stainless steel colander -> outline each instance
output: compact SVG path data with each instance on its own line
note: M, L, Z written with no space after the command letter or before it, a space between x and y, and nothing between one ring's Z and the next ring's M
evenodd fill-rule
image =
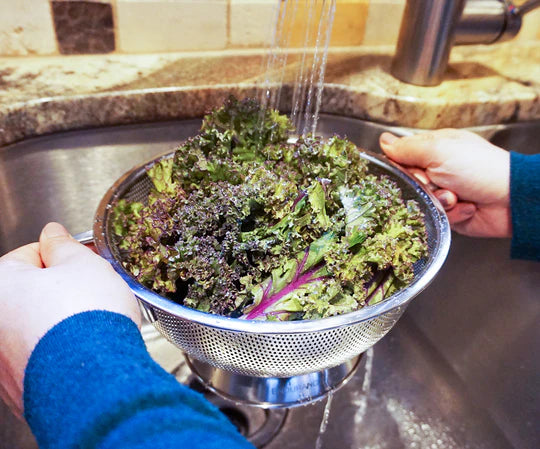
M209 364L216 368L245 376L272 377L292 377L323 370L343 364L372 346L393 327L404 311L409 302L429 284L442 266L450 247L450 227L444 211L436 199L414 179L394 164L380 156L363 152L372 173L387 175L396 181L403 192L404 198L417 200L424 214L428 237L428 256L415 265L415 277L410 285L379 304L365 307L359 311L318 320L283 322L267 322L243 320L213 315L179 305L161 296L139 283L122 265L122 255L117 246L118 242L113 232L111 222L111 211L117 201L122 199L145 202L152 184L146 173L148 168L160 160L173 155L166 155L133 169L118 180L106 193L97 210L93 229L94 241L100 255L107 259L128 284L140 300L147 317L166 338L193 358Z

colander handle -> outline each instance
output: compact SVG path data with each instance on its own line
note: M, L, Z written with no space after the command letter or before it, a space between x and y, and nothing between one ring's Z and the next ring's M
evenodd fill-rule
M94 238L92 229L84 232L73 235L73 238L79 242L85 245L89 245L94 243Z

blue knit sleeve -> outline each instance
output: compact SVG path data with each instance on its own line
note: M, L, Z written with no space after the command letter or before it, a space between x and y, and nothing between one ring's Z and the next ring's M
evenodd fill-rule
M123 315L102 311L93 311L75 315L59 323L41 339L30 357L24 378L24 400L25 416L41 449L158 449L162 448L219 449L246 449L254 447L242 437L224 415L201 395L180 384L151 359L135 324Z
M540 154L527 155L511 152L510 163L510 185L511 207L513 234L511 249L511 257L521 259L540 260Z

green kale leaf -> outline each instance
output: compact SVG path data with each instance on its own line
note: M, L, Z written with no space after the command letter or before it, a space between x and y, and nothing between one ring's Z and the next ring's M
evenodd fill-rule
M171 158L162 159L147 170L153 186L145 203L122 200L114 206L112 223L125 266L138 281L173 301L205 312L245 319L268 320L316 319L349 312L384 300L413 280L415 263L425 257L427 251L426 234L423 215L414 201L405 201L398 186L390 178L370 173L370 166L353 143L337 136L327 139L309 136L290 142L291 121L274 110L263 110L255 100L237 100L232 97L205 117L199 133L182 144Z

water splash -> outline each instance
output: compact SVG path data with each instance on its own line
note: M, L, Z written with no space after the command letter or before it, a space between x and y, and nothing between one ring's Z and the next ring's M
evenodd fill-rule
M389 398L386 401L386 408L396 423L400 436L404 446L409 448L426 449L457 449L461 447L452 436L451 431L447 425L435 418L421 418L402 404L399 399Z

